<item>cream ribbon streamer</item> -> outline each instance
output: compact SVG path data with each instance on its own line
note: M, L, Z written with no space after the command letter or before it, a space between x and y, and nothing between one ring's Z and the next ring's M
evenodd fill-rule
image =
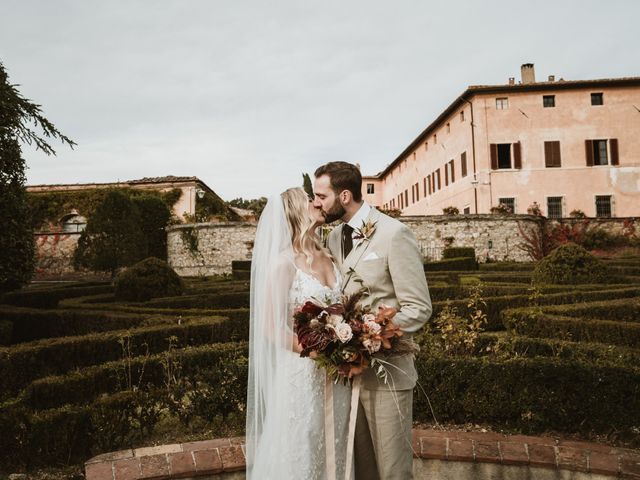
M327 374L325 384L325 445L327 469L327 480L336 480L335 434L333 392L333 381ZM353 462L353 450L360 389L362 380L360 375L355 377L352 385L347 442L346 462L344 476L345 480L349 480Z

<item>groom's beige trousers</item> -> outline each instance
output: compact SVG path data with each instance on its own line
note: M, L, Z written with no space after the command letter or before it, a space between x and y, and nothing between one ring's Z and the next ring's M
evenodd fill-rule
M412 425L412 404L413 390L400 390L393 392L386 390L373 390L361 389L360 398L356 423L354 456L355 460L355 480L409 480L413 478L412 471L413 457L411 431Z

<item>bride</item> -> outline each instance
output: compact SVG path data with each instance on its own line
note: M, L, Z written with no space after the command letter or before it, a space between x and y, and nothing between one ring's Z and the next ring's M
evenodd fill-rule
M350 387L328 382L324 370L317 368L313 360L298 356L301 348L293 331L293 309L312 297L330 304L339 301L341 296L341 277L327 250L322 247L314 230L325 222L321 211L315 208L303 188L290 188L281 194L270 198L262 214L258 225L252 261L250 319L249 364L246 434L247 480L275 480L296 479L327 480L353 478L353 469L345 476L347 461L347 442L351 393Z

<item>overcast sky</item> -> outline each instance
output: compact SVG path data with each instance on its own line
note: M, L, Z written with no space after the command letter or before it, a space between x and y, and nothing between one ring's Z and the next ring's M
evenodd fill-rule
M520 78L519 65L534 62L539 81L552 74L567 80L640 76L640 0L439 1L325 0L321 1L163 0L0 0L0 60L23 95L42 105L47 118L79 144L73 151L59 144L57 157L48 157L25 146L29 184L52 183L107 182L168 175L197 176L227 200L237 197L253 198L301 184L301 172L312 172L318 165L335 159L360 163L364 174L376 174L388 164L468 85L506 83L509 76Z

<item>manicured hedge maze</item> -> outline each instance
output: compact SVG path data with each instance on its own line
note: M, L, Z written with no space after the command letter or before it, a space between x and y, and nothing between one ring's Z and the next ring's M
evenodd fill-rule
M0 309L0 464L8 469L81 462L96 454L125 448L149 445L163 429L202 438L243 434L246 389L249 287L249 264L237 262L232 280L188 278L186 294L180 297L158 298L145 302L116 302L109 284L75 284L62 287L33 287L4 296ZM531 264L472 264L467 256L448 259L454 270L426 270L436 317L449 304L462 315L469 314L469 286L481 284L488 324L470 353L448 357L425 348L416 360L421 382L415 393L414 420L422 422L434 421L425 393L439 422L484 422L494 427L527 433L549 431L586 436L612 434L638 445L640 407L640 258L609 261L610 274L605 285L544 285L531 290Z

